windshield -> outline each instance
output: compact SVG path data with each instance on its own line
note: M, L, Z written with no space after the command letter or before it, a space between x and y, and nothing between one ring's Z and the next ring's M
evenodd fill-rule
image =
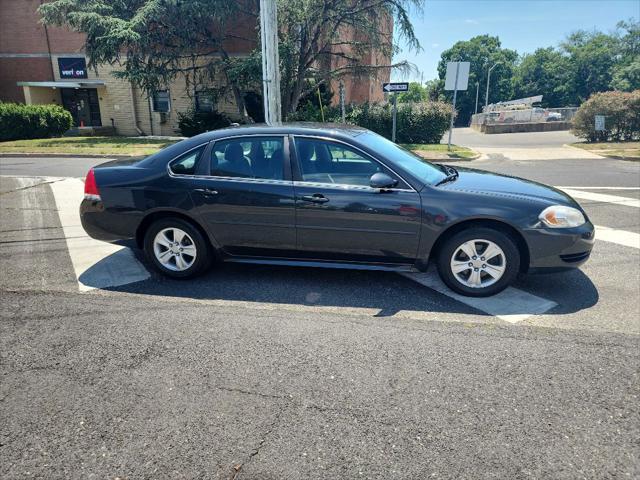
M425 160L385 138L373 132L366 132L362 138L362 141L382 156L420 179L427 184L433 185L446 177L446 174L437 166Z

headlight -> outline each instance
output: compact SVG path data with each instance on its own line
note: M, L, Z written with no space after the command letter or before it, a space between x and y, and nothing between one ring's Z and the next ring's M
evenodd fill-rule
M547 208L542 211L538 218L547 226L553 228L564 228L577 227L583 225L586 221L584 215L577 209L570 207L558 205L554 205Z

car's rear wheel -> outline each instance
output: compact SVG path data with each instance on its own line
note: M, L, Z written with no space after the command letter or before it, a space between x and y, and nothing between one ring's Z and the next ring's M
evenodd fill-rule
M155 222L147 229L144 240L144 248L147 258L158 271L173 278L188 278L202 273L209 265L211 256L209 245L197 228L187 221L177 218L164 218Z
M509 235L498 230L482 227L473 227L455 234L446 240L440 249L437 261L439 273L442 279L447 286L456 292L466 296L483 297L490 296L500 292L510 285L517 276L520 266L520 256L517 246Z

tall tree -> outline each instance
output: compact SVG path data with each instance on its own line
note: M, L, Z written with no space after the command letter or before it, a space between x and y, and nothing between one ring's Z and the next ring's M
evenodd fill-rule
M239 38L229 19L238 19L251 25L256 25L255 13L243 8L250 3L220 0L122 0L106 2L101 0L54 0L42 5L39 10L45 23L68 27L86 35L85 49L91 68L101 64L118 65L123 69L114 71L114 75L127 79L149 92L164 87L180 74L185 76L190 93L204 86L215 85L219 75L226 76L231 59L227 47L231 41L253 42L254 38ZM240 114L245 115L240 84L227 78L226 86L232 90Z
M479 112L484 104L484 94L486 86L488 69L495 64L499 64L491 71L491 77L489 95L489 103L511 99L513 92L511 80L518 57L517 51L502 48L499 38L487 35L480 35L465 41L456 42L450 49L443 51L438 67L438 72L441 84L443 87L447 62L454 61L467 61L471 62L468 88L466 92L458 92L456 108L458 112L456 120L456 125L468 125L475 108L476 81L479 85ZM454 92L446 92L446 98L451 99Z
M571 73L570 59L554 48L550 47L537 49L534 53L524 55L514 72L513 80L514 96L519 98L537 95L543 95L542 106L556 107L569 105L575 102L575 97L573 89L573 79Z

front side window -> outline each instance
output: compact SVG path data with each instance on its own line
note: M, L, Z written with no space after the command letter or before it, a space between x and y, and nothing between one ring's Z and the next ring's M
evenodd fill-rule
M188 152L171 162L170 167L171 172L178 175L194 175L196 172L196 167L198 159L204 148L205 147L200 147Z
M170 112L170 98L168 90L155 91L152 97L153 111L163 113Z
M376 173L381 172L396 178L394 174L378 162L364 155L357 150L346 145L322 140L303 138L296 138L295 142L297 155L303 181L312 182L360 186L369 186L371 176Z
M280 180L284 180L284 137L245 137L216 142L212 150L210 174L214 176Z

